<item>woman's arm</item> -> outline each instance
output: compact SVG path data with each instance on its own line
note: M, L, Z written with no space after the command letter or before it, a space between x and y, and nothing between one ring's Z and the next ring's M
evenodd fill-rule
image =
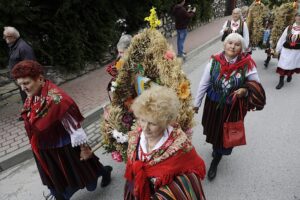
M75 147L80 146L80 160L86 160L90 158L93 154L91 150L91 149L87 143L87 136L84 130L81 126L80 123L75 120L71 115L67 113L65 117L61 120L62 124L66 130L70 135L71 139L71 143L72 147Z
M246 73L246 79L250 81L257 81L255 82L260 83L260 81L257 71L256 67L254 67ZM247 88L240 88L233 92L237 95L238 98L240 98L248 96L248 92Z
M199 108L201 106L202 100L207 90L207 89L211 83L210 82L210 77L211 79L210 72L210 71L212 63L212 58L206 66L200 82L198 88L196 96L194 103L194 107L197 108Z
M221 36L225 33L224 32L228 30L228 29L227 25L228 21L227 19L223 25L222 29L221 29L220 34Z
M245 42L246 48L250 47L249 46L249 31L247 25L247 23L245 22L243 22L243 35Z
M286 28L278 41L276 47L276 52L280 53L284 43L286 40L287 33L288 27L286 27Z
M87 142L87 136L84 130L81 126L80 123L75 120L71 115L67 113L65 117L61 120L62 124L69 134L70 134L72 147L80 146L80 145L88 143Z

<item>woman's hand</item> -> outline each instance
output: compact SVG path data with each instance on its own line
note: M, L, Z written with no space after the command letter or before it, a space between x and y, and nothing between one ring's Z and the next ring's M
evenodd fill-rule
M81 150L80 155L80 159L81 161L90 159L91 158L93 154L90 147L86 144L84 144L80 146Z
M234 90L234 94L239 98L241 98L247 96L248 92L249 91L245 88L241 88L239 89L235 91Z
M200 107L194 107L193 109L196 114L198 114L199 108Z

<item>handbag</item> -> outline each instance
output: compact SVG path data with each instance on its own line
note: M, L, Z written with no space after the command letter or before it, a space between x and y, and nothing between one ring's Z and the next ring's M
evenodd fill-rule
M236 96L233 97L233 102L228 116L223 126L223 147L226 148L231 148L236 146L245 145L246 143L246 138L245 134L244 121L242 113L242 103L239 99L239 106L240 120L239 120L235 122L230 122L228 121L233 108L236 101Z

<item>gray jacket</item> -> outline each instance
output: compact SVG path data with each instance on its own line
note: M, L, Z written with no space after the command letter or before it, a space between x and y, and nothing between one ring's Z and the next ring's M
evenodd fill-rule
M9 52L9 65L8 65L10 72L14 66L15 65L19 62L25 60L36 60L32 47L26 42L21 38L18 38L15 43L9 46L10 51Z

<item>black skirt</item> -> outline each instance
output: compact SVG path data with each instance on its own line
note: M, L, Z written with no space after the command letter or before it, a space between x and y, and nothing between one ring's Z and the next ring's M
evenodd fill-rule
M44 171L40 164L38 159L35 157L36 162L43 184L47 186L50 190L53 195L56 194L64 196L67 200L69 198L78 190L86 187L88 190L92 190L96 189L98 177L103 175L105 171L97 156L93 155L93 157L85 161L80 161L80 147L73 148L70 144L59 148L47 149L39 149L39 153L41 158L46 165L48 169L49 175Z

